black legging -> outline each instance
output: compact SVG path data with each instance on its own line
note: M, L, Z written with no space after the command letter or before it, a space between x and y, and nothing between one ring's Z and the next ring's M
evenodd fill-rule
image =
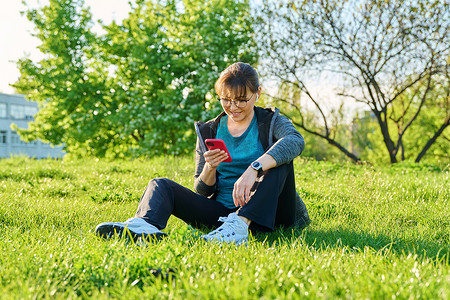
M203 225L216 227L222 224L217 219L237 210L238 208L229 209L213 199L200 195L181 185L167 178L157 178L150 181L140 201L135 217L141 218L160 229L164 229L171 214L196 227ZM251 229L261 231L271 231L278 225L293 226L295 216L295 203L296 195L293 162L268 170L263 176L255 192L248 203L239 209L238 214L252 220Z

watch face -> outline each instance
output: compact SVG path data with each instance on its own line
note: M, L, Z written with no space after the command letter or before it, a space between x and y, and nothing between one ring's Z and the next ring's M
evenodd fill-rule
M262 167L261 163L257 161L256 161L251 164L252 168L254 168L256 170L260 170Z

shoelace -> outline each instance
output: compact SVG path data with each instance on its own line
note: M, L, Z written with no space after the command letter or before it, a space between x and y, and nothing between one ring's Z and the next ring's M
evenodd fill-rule
M219 217L218 221L221 222L225 223L222 225L217 229L209 233L208 235L213 235L218 232L223 230L222 226L225 226L223 225L228 224L234 232L237 224L237 220L227 217Z
M231 221L231 222L235 221L235 220L228 217L219 217L218 221L221 222L226 223L224 222Z

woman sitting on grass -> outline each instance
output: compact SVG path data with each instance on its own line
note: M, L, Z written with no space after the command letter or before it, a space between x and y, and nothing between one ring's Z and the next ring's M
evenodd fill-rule
M133 238L157 238L167 235L160 230L165 228L171 214L196 227L202 225L219 227L215 230L201 237L207 241L216 241L240 244L248 239L248 230L271 231L278 226L291 226L304 227L310 222L305 205L296 192L294 177L293 159L301 153L304 147L304 139L287 118L279 114L279 110L275 108L262 108L254 105L261 94L258 75L255 69L248 64L239 62L231 65L224 70L214 86L224 111L216 118L207 122L197 122L195 126L198 137L196 147L195 192L167 178L158 178L151 180L141 198L135 217L123 222L110 222L99 224L95 230L96 234L106 238L112 236L116 233L120 236L128 229ZM221 149L208 150L205 144L205 139L223 139L233 161L227 163L228 154Z

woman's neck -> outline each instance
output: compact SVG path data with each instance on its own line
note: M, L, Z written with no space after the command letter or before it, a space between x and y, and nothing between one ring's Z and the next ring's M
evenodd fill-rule
M231 135L235 137L239 137L241 135L246 131L253 119L254 115L254 111L252 111L248 116L248 117L240 121L235 121L231 119L233 118L228 117L227 120L227 126L229 131Z

